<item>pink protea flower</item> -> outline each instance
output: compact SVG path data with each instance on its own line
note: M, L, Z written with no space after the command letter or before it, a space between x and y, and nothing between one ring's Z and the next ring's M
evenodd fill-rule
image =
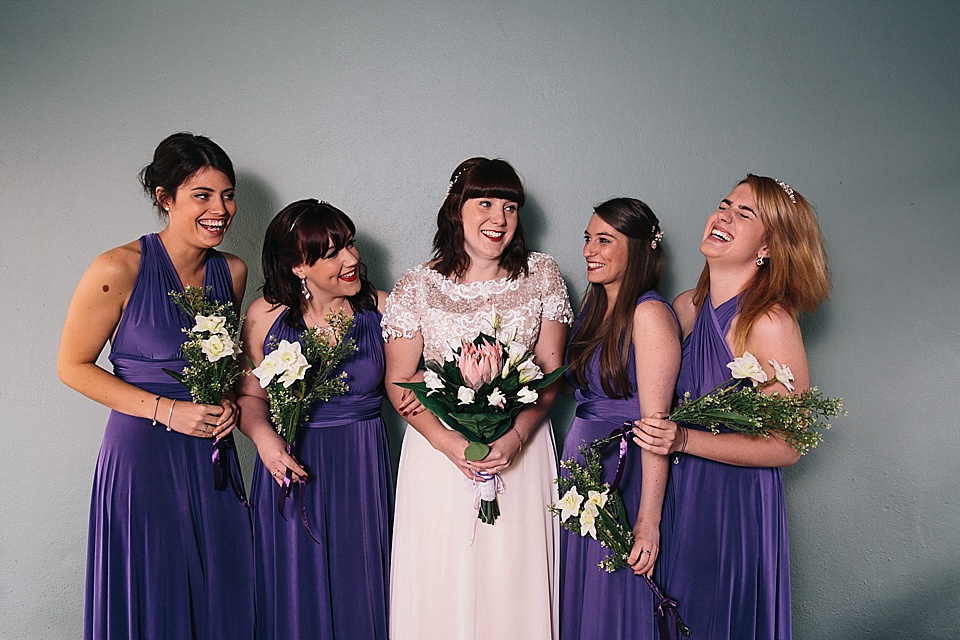
M458 361L458 367L466 385L475 391L485 383L489 383L500 373L502 366L502 354L499 345L491 344L486 342L481 346L475 345L471 342L461 341L461 351Z

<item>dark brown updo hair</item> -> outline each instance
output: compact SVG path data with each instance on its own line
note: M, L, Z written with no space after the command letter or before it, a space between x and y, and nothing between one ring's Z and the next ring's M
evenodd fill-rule
M277 214L267 228L262 253L262 267L265 280L263 287L263 297L270 304L287 306L293 313L286 314L285 322L294 329L305 329L302 318L305 305L301 292L301 283L291 269L302 264L310 266L322 258L331 257L348 245L355 237L356 227L350 218L340 210L326 202L310 198L289 204ZM364 309L374 311L377 307L377 297L375 289L367 278L365 265L361 262L356 266L362 287L357 294L347 299L355 312Z
M498 198L517 203L519 210L526 200L521 180L511 165L504 160L475 157L462 162L452 174L448 193L438 213L436 233L433 242L435 264L432 268L446 277L462 277L469 266L470 260L464 249L464 238L462 218L462 206L465 201L474 198ZM529 252L526 246L522 225L518 217L516 231L509 245L505 247L499 261L500 266L508 272L510 280L527 273Z
M595 207L594 214L627 238L627 260L622 281L610 317L605 319L610 302L607 298L606 289L600 284L590 284L581 304L581 319L569 341L567 356L571 374L580 386L587 387L586 371L595 352L600 349L599 363L601 386L607 396L613 398L627 398L632 391L626 365L632 343L634 310L641 295L648 291L657 289L664 269L664 256L661 244L662 236L658 218L646 203L637 199L624 197L609 200Z
M144 190L163 219L167 215L155 196L158 187L174 199L178 187L188 178L199 170L209 167L217 170L226 175L232 186L236 185L234 169L231 161L222 148L207 137L186 132L171 134L156 147L152 161L141 170L139 178Z

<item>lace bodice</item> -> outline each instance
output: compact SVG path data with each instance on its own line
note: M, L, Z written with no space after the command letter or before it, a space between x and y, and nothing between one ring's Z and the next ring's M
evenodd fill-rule
M507 278L459 284L441 275L425 263L405 272L387 299L381 326L385 340L401 337L412 338L419 331L424 339L424 359L442 361L449 352L451 346L458 347L461 339L472 340L480 333L493 333L490 323L494 310L501 318L500 335L511 337L532 349L537 341L542 319L570 324L573 317L565 284L555 261L546 254L531 252L528 261L528 275L512 280Z

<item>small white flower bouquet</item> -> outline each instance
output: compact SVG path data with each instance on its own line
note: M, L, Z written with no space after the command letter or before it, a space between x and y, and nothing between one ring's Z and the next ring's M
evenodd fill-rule
M401 387L412 390L422 405L469 441L463 454L467 460L481 460L490 452L490 445L509 430L517 414L524 408L538 402L538 390L552 384L567 367L560 367L545 375L535 363L533 354L521 343L511 340L501 340L499 336L499 318L494 314L491 324L494 335L479 334L471 343L462 339L459 349L451 349L451 353L445 362L426 361L423 383L395 383ZM478 519L487 524L493 524L500 513L496 492L484 492L478 510ZM490 485L500 484L498 477Z
M232 304L223 304L210 301L207 297L211 287L200 288L187 286L183 292L171 291L169 294L177 306L194 319L195 325L190 329L182 329L189 336L181 348L188 365L179 373L164 368L165 373L187 386L195 403L218 405L222 401L224 393L231 388L241 372L237 358L241 350L240 333L241 320L234 311Z
M567 472L556 479L562 496L557 503L548 505L548 509L558 517L564 528L580 536L593 538L610 551L599 564L599 568L611 573L619 569L629 567L629 558L634 542L633 534L617 484L625 457L628 452L627 440L631 430L625 425L606 438L580 448L582 464L571 458L560 462L561 468ZM657 584L647 576L642 576L653 593L657 621L662 638L672 637L668 620L672 616L674 629L686 636L690 636L690 630L683 622L676 609L677 603L664 595ZM602 455L607 446L617 440L621 441L618 475L613 487L602 481Z
M279 435L284 438L289 449L294 443L298 427L308 418L310 406L317 402L348 391L345 372L334 373L342 361L356 350L354 339L345 339L353 324L353 318L341 312L327 314L328 332L313 328L305 330L299 342L280 341L277 345L252 372L257 378L261 387L267 391L272 422Z
M765 437L777 432L802 455L822 442L822 431L831 427L822 420L847 413L842 409L842 398L825 397L815 386L794 395L784 395L778 392L767 394L759 393L760 389L780 381L792 393L794 377L789 367L774 360L769 361L774 368L775 376L771 381L754 355L747 352L726 365L731 371L731 378L701 397L693 400L688 392L679 406L670 414L669 419L675 422L701 425L718 434L720 425L741 433ZM753 387L743 387L740 380L751 380Z

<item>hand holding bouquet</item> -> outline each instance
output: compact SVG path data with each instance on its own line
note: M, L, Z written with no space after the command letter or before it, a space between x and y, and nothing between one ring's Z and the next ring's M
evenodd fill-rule
M510 340L502 341L498 335L499 320L494 315L494 335L479 334L471 343L462 339L458 349L452 349L449 357L443 362L427 361L423 383L395 383L400 387L412 390L420 402L443 422L469 440L463 454L467 460L479 461L489 453L491 444L506 433L521 410L537 402L539 397L538 390L554 382L566 367L561 367L545 375L535 363L533 354L523 344ZM481 487L482 493L477 515L484 523L493 524L499 514L495 487L501 483L497 473L489 487Z

